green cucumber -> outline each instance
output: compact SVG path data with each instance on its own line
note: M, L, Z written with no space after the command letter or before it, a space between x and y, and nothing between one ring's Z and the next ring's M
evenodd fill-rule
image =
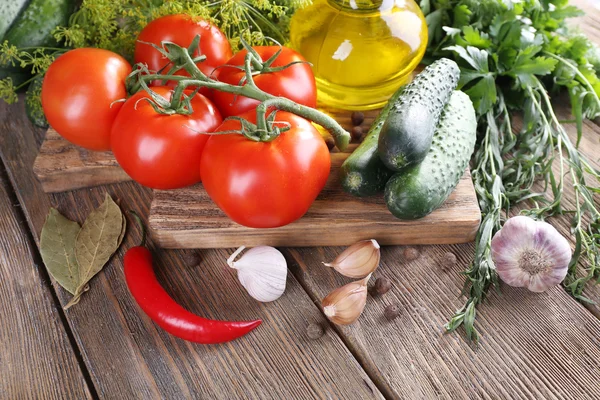
M386 168L380 158L377 150L379 135L391 108L403 91L402 87L392 96L377 118L373 123L368 133L363 141L345 161L340 169L342 187L348 193L360 197L372 196L383 191L388 180L394 173Z
M11 44L20 48L25 47L32 47L55 46L56 42L52 35L52 31L59 25L66 25L70 16L74 9L74 0L32 0L27 7L12 25L4 37Z
M442 205L458 184L469 162L475 146L477 125L474 108L469 96L460 91L454 91L443 112L435 132L432 145L427 155L421 164L409 168L394 175L388 182L385 189L385 200L388 208L394 216L400 219L411 220L421 218L429 214Z
M2 0L0 3L0 42L4 42L4 36L19 15L25 8L29 0Z
M379 136L378 147L379 155L384 164L392 171L399 171L411 165L415 165L421 162L427 154L431 145L434 132L442 111L452 92L457 86L460 75L460 70L454 61L443 58L426 67L410 84L405 86L403 94L391 109Z

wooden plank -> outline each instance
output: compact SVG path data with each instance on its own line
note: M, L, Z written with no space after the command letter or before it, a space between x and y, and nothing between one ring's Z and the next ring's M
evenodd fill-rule
M288 277L286 294L275 303L261 304L251 299L240 286L232 269L226 267L225 260L230 252L222 250L191 252L154 250L158 278L172 296L190 311L215 319L244 319L263 318L263 324L249 335L229 344L210 346L195 345L175 338L162 331L142 313L128 292L123 274L122 258L125 250L139 242L139 233L131 227L122 247L105 268L92 282L91 287L79 304L67 311L67 319L99 397L112 398L381 398L381 394L334 331L329 329L323 338L311 342L304 331L309 323L324 323L324 318L317 307L292 275ZM119 200L123 210L135 210L141 215L147 215L152 193L131 182L82 191L45 195L31 169L44 133L31 127L19 105L8 106L1 104L0 109L0 152L13 184L19 188L18 196L36 240L50 205L55 206L69 218L80 221L101 202L106 191ZM69 301L69 295L55 285L57 295L62 305Z
M43 269L37 251L33 249L23 225L23 221L15 214L15 207L8 195L9 189L4 175L4 171L0 171L0 231L3 235L0 244L0 398L6 399L43 398L62 399L67 398L82 399L91 397L89 390L73 348L61 320L60 314L47 282L43 281L46 274L37 269Z
M600 46L600 2L597 0L571 0L570 3L580 8L585 14L583 17L577 18L570 21L571 26L577 27L593 41Z
M41 184L44 192L59 192L100 185L128 181L132 180L120 167L111 152L100 152L88 151L72 144L61 137L54 129L50 128L47 133L33 165L33 170Z
M482 335L479 348L464 341L464 334L443 334L443 325L464 300L458 297L464 281L463 269L472 259L473 245L437 246L420 246L421 257L411 262L404 255L405 247L382 247L381 264L374 277L385 277L393 283L391 291L380 297L369 297L364 313L354 325L336 328L386 396L390 398L515 399L600 398L598 375L600 371L600 344L598 340L600 321L572 299L559 286L539 296L525 290L502 286L502 296L492 295L480 309L477 325ZM333 289L351 281L320 264L324 261L330 261L343 249L339 248L289 249L286 253L295 261L289 266L317 302ZM392 303L401 308L401 316L390 323L383 316L384 308ZM441 269L445 252L455 252L459 262L446 272Z
M255 229L244 227L230 220L212 201L201 185L170 191L155 191L150 211L149 223L154 239L162 248L227 248L242 244L246 246L266 245L299 247L333 245L349 245L360 240L374 238L384 245L409 244L465 243L473 241L480 222L480 212L474 188L468 170L454 192L441 208L425 218L413 221L403 221L394 217L387 208L382 195L366 199L358 199L343 192L340 184L339 170L348 153L333 153L332 158L332 171L325 187L304 217L288 226L272 229ZM332 228L343 232L343 236L330 234Z
M107 184L131 181L130 177L122 170L111 152L99 152L89 151L74 145L61 137L54 129L50 128L47 132L33 164L33 171L40 183L44 192L51 193L62 192ZM351 128L350 112L337 110L323 110L339 121L347 129ZM362 126L366 132L374 119L378 114L378 110L365 112L365 119Z

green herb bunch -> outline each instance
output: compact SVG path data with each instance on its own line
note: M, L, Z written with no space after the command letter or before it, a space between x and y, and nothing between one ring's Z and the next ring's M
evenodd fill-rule
M311 0L124 0L83 0L80 8L71 16L68 26L58 26L53 33L56 40L67 48L94 47L107 49L118 53L133 62L133 52L137 35L153 19L170 14L181 13L206 18L220 27L230 40L234 50L241 47L240 36L253 45L268 44L271 37L282 43L287 42L289 35L289 25L291 16L295 10L310 3ZM36 76L43 75L53 60L65 50L58 48L17 48L5 42L0 44L0 65L9 66L16 66L31 72ZM10 77L0 80L0 98L10 103L17 100L16 91L28 84L31 80L15 87ZM38 96L30 101L41 111L41 103Z
M464 291L468 298L446 326L447 331L453 331L463 324L468 338L476 340L478 335L474 325L476 310L492 286L497 287L498 278L491 255L491 238L500 228L510 208L521 202L528 201L529 208L524 213L539 219L567 213L572 215L572 233L576 240L576 247L563 285L568 292L580 301L589 301L582 294L585 284L591 280L600 281L600 211L594 200L594 193L599 193L600 174L577 148L582 132L583 120L600 115L600 60L598 50L584 35L567 28L566 18L582 15L578 9L568 5L568 0L421 0L421 7L426 15L430 36L427 58L431 60L443 57L454 58L462 68L459 86L472 98L478 117L478 140L472 162L472 174L482 213L482 222L477 235L474 261L465 272L466 280ZM568 92L579 138L574 144L562 126L552 106L552 99L564 91ZM566 178L573 184L576 204L567 206L562 198ZM533 185L540 181L545 184L540 191Z

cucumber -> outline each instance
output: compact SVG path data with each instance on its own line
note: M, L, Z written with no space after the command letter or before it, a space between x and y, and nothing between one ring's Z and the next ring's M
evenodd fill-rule
M431 148L422 163L394 175L387 184L385 190L385 200L388 208L394 216L401 219L410 220L421 218L429 214L442 205L458 184L469 162L475 146L477 125L474 108L469 96L460 91L454 91L444 110L439 123L436 129Z
M380 131L388 115L391 108L403 91L402 87L394 94L375 120L364 140L346 160L342 165L340 172L342 188L348 193L360 197L372 196L383 191L388 180L394 173L386 168L379 156L377 148Z
M390 111L387 119L381 130L378 143L379 156L383 162L390 170L399 171L411 165L415 165L421 162L427 154L431 145L435 128L438 123L441 113L452 92L457 86L460 75L460 70L454 61L442 58L426 68L409 84L405 86L403 95Z
M10 27L24 9L27 4L29 0L2 0L0 3L0 42L4 42L4 36Z
M52 31L59 25L66 25L70 16L74 9L74 0L32 0L29 4L13 24L5 35L4 40L8 40L10 44L14 45L20 48L25 47L40 47L57 45L52 35Z

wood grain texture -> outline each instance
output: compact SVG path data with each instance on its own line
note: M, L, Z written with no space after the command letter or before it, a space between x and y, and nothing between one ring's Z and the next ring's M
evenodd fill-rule
M342 190L339 178L339 168L349 154L335 152L332 156L332 170L327 184L306 214L299 220L283 227L272 229L255 229L242 226L230 220L212 201L201 185L170 191L155 191L150 211L149 224L153 237L160 246L166 248L226 248L242 245L249 246L266 245L299 247L337 245L349 245L359 240L375 238L383 245L408 244L464 243L473 241L480 222L480 211L470 175L467 171L450 197L441 208L424 218L413 221L398 220L388 210L382 195L366 199L359 199L347 194ZM345 234L331 234L332 227Z
M120 167L111 152L99 152L89 151L74 145L61 137L54 129L50 128L47 132L33 165L33 170L42 186L43 192L60 192L88 187L99 186L105 184L122 182L132 180Z
M286 295L274 303L260 304L250 298L237 281L234 270L227 267L225 261L231 251L219 250L192 252L154 250L156 271L159 280L173 297L190 311L215 319L263 319L263 324L248 336L227 344L211 346L194 345L166 334L144 315L130 295L126 286L121 261L125 251L139 242L139 234L132 223L121 248L105 268L91 283L91 289L83 297L80 303L67 311L68 321L99 398L200 398L204 399L237 398L382 398L379 391L334 331L329 329L323 339L309 341L304 330L309 323L326 323L318 308L291 274L288 278ZM0 154L14 185L19 188L18 197L36 239L50 206L55 206L68 217L81 222L90 211L101 203L105 192L118 199L123 210L135 210L141 215L147 215L152 193L132 182L46 196L31 169L44 133L31 127L18 103L12 106L0 105ZM54 288L62 305L69 301L69 294L54 284Z
M17 399L36 398L59 399L69 398L78 399L90 398L90 392L67 334L49 287L39 270L45 267L39 263L39 256L34 262L33 249L21 220L15 213L15 205L9 200L7 183L4 176L4 171L0 171L0 229L3 235L0 244L0 399Z
M464 333L443 334L443 325L464 300L458 297L464 281L463 268L472 259L473 245L437 246L420 246L421 257L411 262L406 259L403 246L383 247L380 267L373 278L384 277L394 283L391 291L379 297L369 296L365 310L357 322L350 326L336 328L345 339L346 343L371 375L386 397L406 399L585 399L600 398L598 375L600 371L600 322L558 287L540 295L502 285L502 296L493 294L479 310L477 324L482 336L480 346L475 348L464 340ZM286 251L291 260L290 268L317 302L330 291L351 281L322 266L320 262L332 260L343 248L318 248L314 249L290 249ZM384 308L392 303L399 306L402 314L394 321L387 321L383 314ZM455 252L459 262L443 272L445 252Z

